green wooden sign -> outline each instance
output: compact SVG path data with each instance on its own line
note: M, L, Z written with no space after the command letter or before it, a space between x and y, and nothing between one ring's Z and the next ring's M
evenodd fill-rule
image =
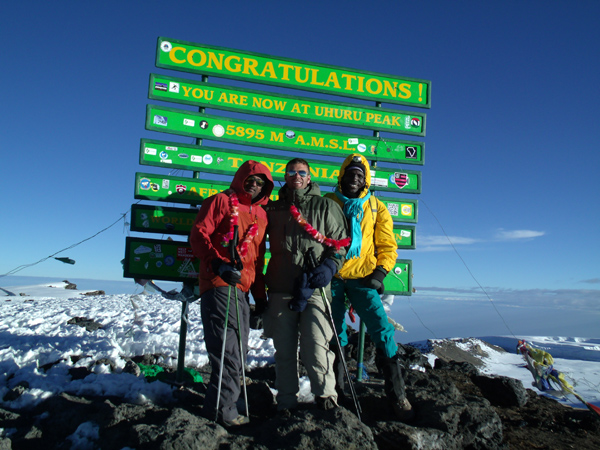
M266 154L252 154L237 152L232 150L203 146L185 145L169 142L142 139L140 147L140 164L161 167L166 167L233 176L245 160L252 159L261 162L270 170L275 181L284 181L285 167L290 158ZM421 186L421 172L409 171L395 171L389 168L371 169L372 181L372 190L379 191L414 193L419 193ZM310 162L311 180L323 186L337 186L340 164L314 160Z
M199 267L198 260L193 255L191 247L187 242L131 237L126 237L124 268L124 277L152 280L181 281L188 281L192 279L197 279ZM412 295L412 260L399 259L384 281L386 294L401 295ZM268 262L271 256L268 251L264 258Z
M156 54L156 66L162 68L272 85L381 102L430 108L431 85L430 81L372 72L358 71L354 69L315 63L251 52L188 42L159 36Z
M134 198L144 200L170 202L174 203L199 204L203 199L229 188L231 183L218 181L198 179L155 174L141 173L137 172L135 180L135 189Z
M134 231L165 234L182 235L188 236L198 212L198 208L179 208L137 204L132 206L130 230ZM393 228L394 237L399 249L414 249L416 245L415 240L415 226L395 224Z
M340 157L344 158L351 153L362 153L369 159L385 162L424 165L424 143L378 138L362 135L347 134L249 121L152 105L147 105L146 128L149 130L198 138L273 149Z
M198 208L179 208L163 206L135 204L131 206L131 216L130 231L180 235L189 235L192 226L198 212Z
M393 229L394 237L398 246L398 250L416 249L416 243L415 226L399 224L394 224Z
M425 114L321 100L305 97L296 97L267 92L233 87L151 74L148 94L148 98L202 107L208 107L223 110L318 123L420 136L425 136Z
M381 197L376 197L385 204L393 220L396 222L417 223L418 219L418 200L409 200L409 199Z
M124 264L124 277L154 280L186 281L191 279L195 280L198 276L198 262L193 256L191 247L187 242L127 237Z
M412 271L412 260L399 259L392 270L388 274L384 280L385 291L384 294L408 296L412 295L412 280L413 276Z

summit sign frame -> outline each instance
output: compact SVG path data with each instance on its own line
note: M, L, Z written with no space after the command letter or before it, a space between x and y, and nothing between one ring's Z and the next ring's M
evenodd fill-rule
M430 108L431 81L397 76L342 67L308 62L300 60L195 43L163 37L159 37L156 54L156 66L161 68L283 87L366 100L426 108Z

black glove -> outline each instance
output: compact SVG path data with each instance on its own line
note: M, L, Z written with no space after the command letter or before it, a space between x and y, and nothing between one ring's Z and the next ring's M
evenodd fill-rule
M308 287L315 289L324 287L328 285L333 277L337 271L337 267L333 260L327 258L318 266L311 271L308 275Z
M308 287L308 277L306 273L303 273L301 278L298 281L295 289L294 290L294 297L288 304L289 309L296 312L301 312L305 310L308 304L308 300L312 295L315 290Z
M267 307L267 300L265 299L259 299L255 298L254 300L255 304L254 309L252 313L255 316L259 316L263 314Z
M387 271L381 266L377 266L371 275L367 276L368 277L363 278L363 285L369 288L374 289L381 295L383 294L385 288L383 282L383 281L387 274Z
M214 273L219 276L228 284L232 286L236 286L241 280L241 272L231 265L217 258L210 262Z

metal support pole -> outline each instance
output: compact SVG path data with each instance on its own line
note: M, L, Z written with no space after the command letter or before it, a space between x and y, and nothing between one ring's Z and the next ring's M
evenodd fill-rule
M359 324L359 343L357 359L357 382L361 382L363 378L364 363L363 365L364 357L364 353L365 331L365 325L361 318Z
M188 317L188 302L184 301L182 304L182 308L180 326L180 335L178 357L178 362L177 366L176 379L177 383L182 383L185 366L185 352L187 331Z

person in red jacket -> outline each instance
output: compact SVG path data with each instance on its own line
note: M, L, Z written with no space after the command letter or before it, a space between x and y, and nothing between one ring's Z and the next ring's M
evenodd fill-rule
M218 417L218 421L226 426L241 425L248 422L248 418L239 414L236 405L240 392L240 378L244 361L241 356L246 354L249 331L249 316L248 291L252 292L258 314L267 305L263 273L265 250L265 232L267 224L267 216L262 206L267 203L274 186L270 171L266 166L258 162L250 160L243 163L234 176L230 189L205 199L202 204L190 233L190 241L194 254L199 260L199 288L201 300L201 315L204 328L205 342L212 370L203 408L206 417ZM221 369L221 361L225 320L228 303L228 324L225 337L225 350ZM217 405L219 378L222 369L222 374L219 405ZM240 333L243 347L240 351L236 330ZM237 319L236 296L238 300L240 324Z

